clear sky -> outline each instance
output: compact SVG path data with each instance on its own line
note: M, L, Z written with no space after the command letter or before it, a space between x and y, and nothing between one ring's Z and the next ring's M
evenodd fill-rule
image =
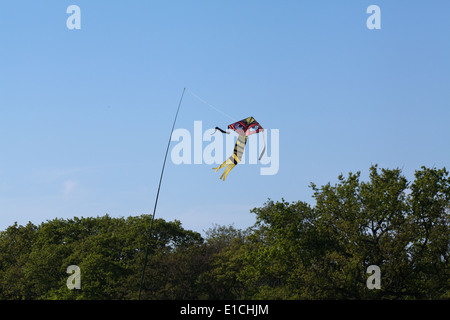
M335 183L339 174L360 171L365 180L372 163L387 168L401 168L409 180L420 166L448 167L450 156L450 1L318 0L206 0L116 1L17 0L0 2L0 231L13 224L40 223L49 219L96 216L107 213L116 218L152 213L162 165L172 123L183 88L187 88L222 112L218 112L186 91L176 126L194 135L194 121L202 121L202 128L226 127L231 121L223 112L238 120L253 115L267 131L279 129L279 171L273 175L260 175L261 164L241 164L232 170L224 183L211 164L174 164L169 153L156 216L171 221L178 218L186 228L202 232L216 223L246 228L256 221L249 209L262 206L267 199L314 202L309 184ZM365 21L372 15L365 12L370 5L378 5L381 11L381 29L369 30ZM65 11L71 4L80 7L81 29L69 30L65 22L72 14ZM270 136L266 158L272 151Z

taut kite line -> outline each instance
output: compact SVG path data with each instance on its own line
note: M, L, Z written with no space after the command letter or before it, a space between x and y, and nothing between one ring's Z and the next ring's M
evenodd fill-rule
M178 115L180 108L184 95L186 88L184 88L180 99L175 117L173 123L171 131L169 138L163 164L160 177L159 184L156 197L153 213L149 231L148 234L148 241L146 247L145 253L145 257L142 271L139 289L138 300L142 299L141 298L141 292L143 287L145 270L147 262L150 244L153 228L153 224L155 216L161 185L165 166L168 153L172 136Z

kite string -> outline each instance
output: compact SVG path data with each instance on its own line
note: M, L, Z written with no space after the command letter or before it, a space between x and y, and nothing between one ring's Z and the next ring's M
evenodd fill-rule
M141 293L144 283L144 279L145 271L149 253L150 242L153 235L153 222L154 224L156 210L162 182L165 166L170 145L172 136L175 126L180 109L186 89L185 87L181 96L173 123L166 150L163 164L160 177L156 198L154 206L153 213L150 226L148 233L148 238L145 253L144 263L143 265L139 289L138 300L141 300Z
M190 90L191 89L186 88L186 92L187 90L192 96L196 98L200 101L207 105L213 109L217 112L220 113L225 116L234 121L234 122L238 120L234 118L224 112L218 108L211 104L206 101L200 97Z

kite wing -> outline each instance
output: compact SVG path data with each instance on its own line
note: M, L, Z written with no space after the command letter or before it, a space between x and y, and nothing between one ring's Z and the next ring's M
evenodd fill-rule
M264 130L258 122L252 117L247 118L229 125L228 128L233 130L237 132L239 135L243 135L248 136L254 133L257 133Z
M226 167L223 173L220 178L221 179L225 180L228 174L241 160L244 151L248 136L255 133L264 132L264 130L258 122L252 117L247 118L229 125L228 128L238 133L239 135L235 145L233 154L223 163L217 168L212 168L217 172L220 168ZM264 148L259 158L260 161L264 153L266 148L265 143L265 138L263 134L264 144ZM229 133L217 127L215 128L223 133Z

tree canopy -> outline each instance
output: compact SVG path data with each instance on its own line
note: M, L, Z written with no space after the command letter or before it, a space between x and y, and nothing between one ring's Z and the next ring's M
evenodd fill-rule
M251 211L256 217L256 224L244 231L231 226L214 226L203 236L197 232L184 229L180 221L168 222L162 219L155 219L146 270L142 299L450 299L450 179L445 168L441 169L423 167L416 171L414 181L408 181L399 169L381 169L372 165L368 182L361 181L360 172L339 175L336 183L319 187L311 183L315 205L302 201L293 202L268 200L264 205ZM137 299L151 216L145 215L117 219L106 215L99 217L56 219L36 225L30 222L24 226L15 224L0 232L0 299ZM69 265L77 265L81 272L81 289L69 290L67 286ZM368 269L372 265L379 266L381 289L369 289L367 285Z

